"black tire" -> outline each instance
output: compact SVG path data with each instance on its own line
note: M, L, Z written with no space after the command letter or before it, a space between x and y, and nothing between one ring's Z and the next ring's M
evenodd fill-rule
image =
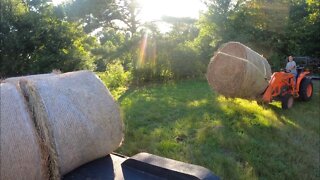
M313 86L312 79L310 78L305 78L307 77L303 78L300 84L299 93L299 100L305 101L309 101L312 98L313 94ZM310 87L311 89L311 94L310 91Z
M259 106L263 106L264 104L265 103L261 100L258 100L256 101Z
M288 109L292 107L294 102L294 99L292 95L291 94L288 94L284 95L281 99L282 109Z

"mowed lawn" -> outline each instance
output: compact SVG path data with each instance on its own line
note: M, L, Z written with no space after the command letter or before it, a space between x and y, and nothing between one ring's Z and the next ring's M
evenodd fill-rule
M205 80L187 80L183 82L152 85L131 89L118 100L122 109L125 128L125 140L118 152L130 156L140 152L146 152L206 167L224 179L320 179L319 161L320 139L320 107L319 82L314 81L314 96L310 102L303 102L295 101L294 107L289 110L282 110L279 101L263 107L252 101L237 99L227 99L213 92Z

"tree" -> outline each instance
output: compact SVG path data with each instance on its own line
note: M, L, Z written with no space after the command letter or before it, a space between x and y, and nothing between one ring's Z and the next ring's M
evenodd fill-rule
M296 0L291 3L290 10L288 27L286 32L287 40L288 47L287 48L289 53L296 55L314 56L319 57L320 55L320 43L319 45L320 38L319 34L320 30L320 2L315 0L311 0L305 1Z
M139 14L140 10L139 6L136 0L74 0L70 2L63 4L55 9L62 9L65 19L72 22L77 22L84 27L85 32L90 33L95 30L102 27L107 28L112 28L118 30L128 31L132 33L132 34L136 33L139 26L139 21L136 16Z
M49 72L53 69L59 69L63 71L69 71L81 69L93 69L93 58L90 53L90 48L95 45L95 41L84 34L81 29L77 28L75 24L62 21L53 16L52 6L43 1L37 1L1 0L0 43L1 41L0 52L1 52L0 67L1 76L13 76L37 73L42 73Z

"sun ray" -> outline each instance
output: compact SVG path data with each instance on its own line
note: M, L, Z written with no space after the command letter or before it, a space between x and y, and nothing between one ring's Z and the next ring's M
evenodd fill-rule
M144 35L140 45L140 49L139 58L137 64L137 68L139 68L143 67L143 66L145 62L146 51L148 38L148 33L147 31Z

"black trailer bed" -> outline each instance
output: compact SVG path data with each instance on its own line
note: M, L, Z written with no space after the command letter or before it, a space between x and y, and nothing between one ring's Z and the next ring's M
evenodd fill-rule
M62 178L65 180L82 180L86 179L95 180L122 179L131 180L136 179L150 179L154 180L163 179L186 180L196 179L215 180L220 179L214 175L207 169L200 166L189 164L174 160L161 157L146 153L140 153L131 157L124 156L117 154L111 154L105 157L95 160L80 167L69 173Z

